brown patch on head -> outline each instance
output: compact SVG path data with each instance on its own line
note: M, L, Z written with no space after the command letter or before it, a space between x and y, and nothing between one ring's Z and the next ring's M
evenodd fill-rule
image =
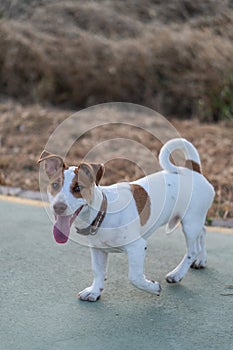
M73 178L70 188L72 195L77 198L82 198L86 199L88 203L90 203L92 198L92 189L95 182L94 179L94 173L92 168L90 164L86 163L81 163L74 171L75 175L74 180Z
M202 174L202 172L200 164L199 164L192 160L186 160L185 163L185 167L189 169L199 173Z
M77 198L85 198L90 204L92 197L92 189L94 185L94 184L98 185L104 173L104 165L102 164L88 163L82 162L84 163L80 163L78 167L74 170L75 176L70 187L71 193Z
M151 207L150 199L147 193L144 189L144 188L139 185L135 184L131 184L131 189L137 208L140 218L140 222L142 226L145 225L149 218L151 210L150 205Z
M64 181L64 171L59 171L61 172L57 173L57 176L52 177L48 186L48 190L51 194L51 195L55 196L61 189L63 185Z
M86 199L87 202L90 203L92 199L92 191L94 184L98 185L104 173L104 165L102 164L88 163L82 162L84 163L80 163L78 167L74 169L75 176L71 184L70 189L72 194L77 198L82 198Z
M79 168L75 168L74 173L75 173L75 177L74 177L70 186L70 190L73 196L77 198L82 198L82 193L85 188L85 182L82 182L79 175Z

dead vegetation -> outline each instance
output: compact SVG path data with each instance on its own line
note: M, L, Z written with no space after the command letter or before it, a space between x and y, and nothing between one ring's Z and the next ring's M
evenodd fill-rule
M92 161L105 163L106 169L102 184L109 184L125 180L129 181L145 175L145 170L150 173L160 169L156 159L162 144L158 138L154 137L152 133L158 133L158 126L154 117L147 114L139 114L135 117L146 126L146 130L120 125L114 123L123 112L119 109L115 111L107 108L103 112L109 122L103 126L92 128L88 131L83 133L82 137L71 147L66 158L67 164L76 164L91 153ZM0 185L6 185L26 189L39 190L38 171L37 161L49 138L54 131L68 116L72 115L72 111L50 108L46 108L36 105L26 107L14 102L0 103L1 122L0 127ZM204 173L214 186L216 190L216 196L214 204L208 216L219 218L233 218L233 192L232 179L233 175L232 154L232 142L233 126L231 122L223 121L218 125L201 123L197 120L182 121L174 118L171 122L179 134L194 143L200 153ZM63 155L68 142L66 131L59 140L59 145L54 149L55 153ZM76 126L76 130L89 129L90 120L96 117L87 109L86 116L81 125ZM75 129L69 128L69 132L75 140ZM124 111L123 116L127 122L130 112ZM150 152L144 154L144 148ZM169 133L165 138L170 138ZM154 161L157 165L154 169Z
M176 0L115 1L103 0L99 1L57 0L20 0L14 1L2 0L0 7L1 18L0 23L0 93L29 102L45 102L82 107L109 101L125 101L138 103L149 106L166 115L187 118L195 117L205 121L218 120L231 117L233 112L233 98L231 93L233 86L233 8L230 0L208 0L204 1Z

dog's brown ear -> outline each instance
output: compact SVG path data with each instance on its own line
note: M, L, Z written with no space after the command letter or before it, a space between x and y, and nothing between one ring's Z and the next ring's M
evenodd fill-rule
M42 163L40 162L45 162L44 164L44 168L46 173L49 178L53 177L57 172L67 168L67 165L66 165L61 157L53 154L45 150L44 150L40 156L39 161L38 159L37 164Z
M90 165L92 166L95 176L95 181L96 185L99 185L99 183L103 176L105 171L105 167L104 164L91 163Z
M77 169L78 181L84 184L88 187L93 184L94 184L95 180L94 174L92 166L89 163L83 162L79 164Z
M96 185L98 185L104 173L104 169L105 169L103 164L91 163L86 163L82 162L84 163L80 163L78 167L78 172L80 179L84 174L87 179L88 179L89 183L96 183Z

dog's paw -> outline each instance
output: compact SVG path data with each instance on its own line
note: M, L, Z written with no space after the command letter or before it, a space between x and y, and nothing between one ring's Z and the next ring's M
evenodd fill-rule
M156 281L148 280L143 277L143 278L140 279L136 278L131 278L130 281L134 286L140 289L156 295L159 296L161 292L161 288L160 284Z
M177 283L181 281L183 277L182 275L181 277L181 275L177 273L175 274L170 273L166 275L166 281L169 283Z
M206 267L207 262L206 258L202 259L201 257L199 258L198 258L192 263L191 268L198 269L202 269Z
M102 290L101 288L98 293L91 287L89 287L83 290L84 291L79 292L77 296L80 300L85 301L94 302L100 299Z
M157 282L152 280L151 282L154 284L151 286L153 288L150 288L149 292L150 292L157 295L158 297L160 294L162 289L160 284Z

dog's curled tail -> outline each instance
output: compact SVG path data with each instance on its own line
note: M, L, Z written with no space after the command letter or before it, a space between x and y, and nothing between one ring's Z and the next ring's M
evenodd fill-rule
M188 168L194 171L201 173L201 165L200 158L198 152L194 146L190 142L183 138L177 138L169 141L161 148L159 156L159 162L161 166L163 169L169 171L167 172L178 173L179 171L179 167L173 164L170 159L171 154L176 150L181 150L184 154L185 159L185 163L184 167Z

